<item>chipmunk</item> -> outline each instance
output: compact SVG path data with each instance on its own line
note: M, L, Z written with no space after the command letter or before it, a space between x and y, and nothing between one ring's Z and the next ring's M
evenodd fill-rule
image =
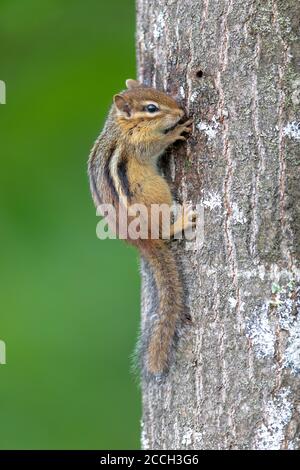
M170 188L157 166L158 159L168 146L179 140L186 141L182 133L191 131L192 118L181 124L177 124L184 117L184 112L173 98L153 88L147 87L135 80L126 80L127 89L113 97L113 103L103 130L92 148L88 163L88 172L92 196L96 207L100 204L113 204L115 208L125 207L129 204L144 204L150 212L151 204L165 204L172 206L173 200ZM184 301L183 287L176 262L168 241L161 238L154 240L150 238L134 240L128 238L128 242L136 246L149 265L154 277L159 299L157 311L153 312L153 319L150 331L143 331L141 340L143 352L142 367L150 376L161 376L169 371L170 359L177 331L184 317ZM170 223L170 234L174 235L194 225L193 218L189 212L178 217L174 223Z

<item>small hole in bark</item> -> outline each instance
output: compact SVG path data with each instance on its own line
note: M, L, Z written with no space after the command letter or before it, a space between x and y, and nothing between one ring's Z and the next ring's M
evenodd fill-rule
M197 78L202 78L203 76L203 71L202 70L198 70L196 73Z

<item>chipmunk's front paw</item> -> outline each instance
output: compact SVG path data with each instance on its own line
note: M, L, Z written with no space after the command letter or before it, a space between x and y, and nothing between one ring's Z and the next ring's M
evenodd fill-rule
M185 208L184 212L184 216L183 221L184 221L183 226L184 230L187 230L191 228L193 229L196 227L197 217L197 212L194 208L193 205L189 205Z
M187 137L180 135L185 132L188 133L192 131L192 127L189 126L193 123L193 119L190 119L185 122L186 123L180 124L179 124L170 132L170 136L174 142L178 140L182 140L184 141L187 139L185 138Z

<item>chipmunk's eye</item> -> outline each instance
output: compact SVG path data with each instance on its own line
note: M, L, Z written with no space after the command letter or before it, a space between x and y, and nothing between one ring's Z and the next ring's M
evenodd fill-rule
M144 110L150 113L153 113L158 111L159 109L156 105L152 104L148 104L150 105L145 106Z

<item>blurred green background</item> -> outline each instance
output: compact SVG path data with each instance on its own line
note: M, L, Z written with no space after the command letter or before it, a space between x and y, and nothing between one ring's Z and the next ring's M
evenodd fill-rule
M7 364L0 367L0 449L40 449L139 448L140 397L137 382L130 372L131 360L139 324L139 282L137 253L118 240L101 241L96 238L95 230L98 219L90 197L86 172L86 163L90 149L102 126L112 95L124 87L124 79L135 76L135 50L134 45L135 11L134 0L0 0L0 79L7 83L7 105L0 105L0 146L1 156L0 189L1 297L0 339L5 341L7 349Z

